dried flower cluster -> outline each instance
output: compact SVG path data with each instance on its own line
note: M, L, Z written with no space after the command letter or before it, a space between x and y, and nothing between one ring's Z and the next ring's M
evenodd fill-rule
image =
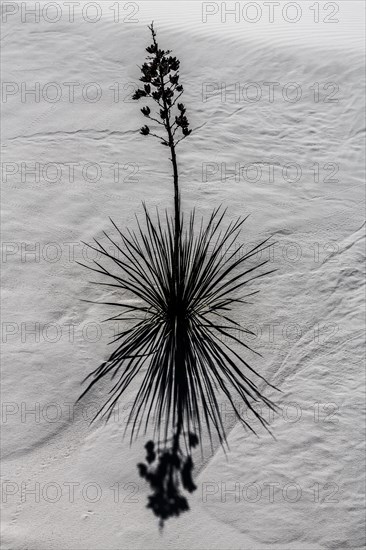
M141 109L142 114L154 123L163 126L168 134L168 138L152 133L149 125L144 125L140 131L143 136L151 135L159 139L162 144L168 146L175 145L191 133L184 104L178 101L183 92L183 87L179 82L179 69L180 63L177 58L171 56L171 50L165 50L159 49L156 39L156 32L151 24L150 28L153 40L153 44L145 49L149 54L146 61L141 68L142 75L140 79L144 84L143 88L137 90L133 96L133 99L138 100L142 98L151 98L157 103L159 108L155 116L152 116L150 107L146 106ZM172 110L176 106L176 113L172 122L173 115ZM178 134L181 130L181 138L177 139Z

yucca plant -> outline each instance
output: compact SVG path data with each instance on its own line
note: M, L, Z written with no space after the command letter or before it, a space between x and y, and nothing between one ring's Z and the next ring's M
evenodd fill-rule
M241 293L250 282L273 271L257 271L268 262L254 264L250 261L259 251L271 246L267 238L244 255L240 246L232 253L225 253L236 243L245 219L239 219L224 226L225 212L220 207L214 210L206 223L197 221L194 210L185 220L181 210L176 149L179 142L191 134L184 104L179 101L184 89L179 80L179 61L158 46L153 24L149 26L153 43L146 49L149 55L141 68L143 87L135 92L134 99L147 98L157 105L156 114L146 105L140 110L150 123L141 128L142 135L156 138L170 150L173 170L174 198L174 215L157 213L154 220L144 203L144 222L137 221L137 229L123 232L111 221L118 234L118 240L105 233L108 242L117 253L113 254L97 239L92 247L104 257L108 265L95 261L92 270L103 276L104 281L96 283L128 292L135 302L103 302L120 308L120 312L107 320L133 320L133 325L118 334L114 340L116 347L110 357L88 376L89 384L80 398L102 379L110 377L113 382L107 398L98 415L110 418L116 405L132 382L139 376L140 384L131 409L126 427L131 426L131 442L143 424L145 433L151 423L154 427L152 438L146 445L146 462L138 465L140 475L150 483L153 493L149 498L148 505L160 519L160 524L170 517L188 509L188 501L179 488L192 492L196 488L192 479L192 450L202 439L203 429L207 430L211 442L214 431L223 446L227 442L218 399L218 391L230 402L237 417L248 429L254 431L238 410L234 397L239 397L267 430L267 422L257 411L253 404L260 402L275 410L275 405L262 394L255 381L256 377L266 382L264 378L251 367L239 351L253 351L235 333L252 333L238 324L230 314L234 306L243 304L258 291Z

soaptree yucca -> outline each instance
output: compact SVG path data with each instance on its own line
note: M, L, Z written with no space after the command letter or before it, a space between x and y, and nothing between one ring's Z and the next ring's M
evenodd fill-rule
M149 27L153 43L147 48L148 56L141 68L143 87L135 92L134 99L146 99L156 104L156 113L147 104L140 110L149 122L141 130L141 134L157 139L170 150L174 185L174 215L157 212L153 219L144 203L144 218L137 221L137 229L123 231L111 220L117 238L105 233L108 245L97 240L92 248L100 253L106 262L96 261L91 269L105 278L100 284L118 289L135 299L131 301L104 302L119 308L117 315L108 319L134 321L115 337L116 347L108 359L88 376L89 383L82 396L101 380L112 379L112 386L99 414L108 418L132 381L138 380L139 384L128 419L131 440L138 435L141 425L145 431L153 424L153 437L146 445L146 463L138 464L140 475L149 482L153 490L148 505L162 521L189 508L187 500L180 491L181 486L189 492L194 490L191 450L201 441L202 433L205 429L211 441L214 432L222 445L226 442L224 425L220 414L219 393L230 402L239 420L250 430L255 431L241 414L234 398L240 398L266 428L267 423L254 406L258 401L274 409L273 403L262 394L256 379L266 380L248 364L241 352L254 351L237 336L238 332L251 333L232 318L231 311L234 306L239 307L258 291L246 291L246 284L272 271L260 270L267 262L253 263L256 253L270 246L267 238L244 254L238 246L233 253L227 253L236 242L245 219L238 219L225 225L225 210L216 208L206 222L198 220L194 211L185 217L181 211L176 148L179 142L191 134L184 104L179 101L183 91L179 78L179 61L158 46L153 24Z

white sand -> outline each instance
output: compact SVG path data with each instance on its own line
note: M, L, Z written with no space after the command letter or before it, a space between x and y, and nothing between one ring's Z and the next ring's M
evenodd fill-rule
M32 85L57 82L64 93L58 102L22 100L20 92L3 102L3 159L7 171L18 162L19 172L3 181L3 358L2 364L3 434L3 549L39 550L190 548L312 550L363 548L364 458L362 409L364 400L363 331L364 172L363 167L363 13L360 2L342 2L337 25L314 24L307 9L311 2L302 2L304 14L299 23L222 24L218 18L201 23L201 2L140 2L137 24L114 23L104 1L103 17L96 24L85 23L76 9L74 24L63 17L58 23L22 23L18 13L3 24L3 81ZM165 149L134 131L144 123L137 102L113 101L112 84L120 82L122 99L132 91L126 85L136 81L149 37L145 25L154 17L161 44L179 57L188 117L195 132L179 148L184 211L195 207L204 215L221 203L228 207L229 217L251 213L242 239L248 243L277 233L273 264L279 271L252 287L262 289L254 304L240 311L241 322L260 326L263 335L252 343L265 357L252 359L253 365L282 389L283 395L267 392L285 411L271 421L277 442L261 431L259 440L235 424L229 434L230 451L225 458L221 449L196 461L198 489L190 499L191 512L168 523L160 536L155 518L145 506L148 489L137 474L136 463L143 458L143 437L130 448L121 436L129 402L133 400L135 385L120 406L121 420L90 426L87 417L103 397L103 387L94 392L70 419L68 406L80 395L80 380L106 358L111 327L103 324L101 337L93 343L93 325L107 316L107 311L79 299L104 299L108 293L89 284L90 275L73 260L83 260L82 240L89 242L110 228L109 215L122 227L134 225L134 212L141 213L141 199L151 207L172 205L170 168ZM222 103L219 90L202 102L203 83L225 83L228 91L236 83L259 83L264 97L255 103L230 97ZM227 170L253 162L261 164L264 176L256 183L232 177L220 182L219 171L202 182L202 163L226 163ZM20 163L79 163L72 183L64 164L58 184L28 175L22 182ZM99 102L89 103L77 92L74 104L69 102L65 82L98 83L104 92ZM313 83L319 83L321 95L333 91L322 86L335 82L338 102L314 102ZM103 177L96 183L85 181L80 168L91 162L100 163ZM296 104L284 100L281 91L288 82L300 84L303 96ZM130 165L121 170L120 182L114 180L111 164L139 164L138 181L122 181L133 173ZM281 171L286 163L298 163L303 173L298 182L285 180ZM270 103L267 82L280 82ZM267 181L268 163L274 167L274 182ZM31 332L38 322L41 329L39 341ZM320 167L320 181L314 180L314 163ZM26 490L37 489L39 495L21 493L22 482ZM334 162L339 169L330 182L333 167L325 164ZM39 411L39 418L24 412L24 408ZM69 497L70 484L75 484L74 500ZM23 248L36 249L37 260ZM119 498L114 499L117 483L120 487ZM75 325L74 338L70 337L70 325ZM69 257L73 242L76 256ZM61 257L51 262L57 250Z

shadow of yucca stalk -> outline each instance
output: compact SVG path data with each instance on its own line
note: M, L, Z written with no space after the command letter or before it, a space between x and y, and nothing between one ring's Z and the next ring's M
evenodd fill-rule
M86 379L92 379L79 400L100 380L109 375L114 384L105 403L98 414L109 419L121 395L145 366L146 370L131 409L127 424L131 426L131 442L143 423L146 431L153 417L153 439L146 444L146 463L138 464L139 474L149 482L153 492L149 497L148 505L160 519L160 526L170 517L189 509L187 499L181 492L181 487L191 493L196 489L192 479L192 450L201 441L203 422L211 442L213 429L222 445L226 444L225 431L216 394L219 390L226 396L239 420L254 433L253 429L243 418L233 400L232 392L239 396L263 426L268 429L266 421L250 403L261 401L273 410L276 406L263 395L253 380L255 376L265 381L222 337L248 350L253 351L230 331L239 329L252 335L229 316L233 305L248 303L246 299L259 291L239 293L248 283L273 271L257 272L268 260L252 267L248 262L257 252L270 246L268 238L237 259L239 247L231 254L224 254L236 241L245 219L239 219L223 227L225 212L219 208L213 211L207 223L197 223L194 210L186 220L181 212L176 151L177 144L191 133L184 105L178 101L184 91L179 79L179 61L167 51L159 49L153 24L149 27L154 42L146 49L149 55L141 68L143 87L134 94L134 99L151 98L157 105L157 113L152 114L148 106L141 108L142 113L156 127L166 131L162 137L145 125L141 130L142 135L154 137L170 149L174 184L174 216L157 214L154 222L144 203L144 222L137 221L137 230L123 232L111 221L119 236L119 242L104 234L119 254L114 256L97 240L92 248L103 255L112 267L106 267L96 261L91 269L106 278L107 282L96 283L128 291L135 298L134 303L102 302L121 308L121 312L107 320L131 320L131 314L136 315L133 326L119 333L114 340L118 345L107 361L94 370Z

